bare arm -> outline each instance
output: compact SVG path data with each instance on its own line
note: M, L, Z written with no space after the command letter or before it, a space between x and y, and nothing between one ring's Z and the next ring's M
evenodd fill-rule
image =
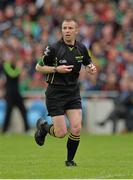
M72 71L73 65L67 65L69 66L64 65L56 66L58 67L43 65L45 66L40 66L38 63L36 66L36 71L46 74L49 73L56 73L54 72L63 73L68 73Z
M41 73L47 74L48 73L55 73L56 70L54 66L53 67L51 66L46 66L48 65L42 66L38 64L36 66L36 71L40 72Z

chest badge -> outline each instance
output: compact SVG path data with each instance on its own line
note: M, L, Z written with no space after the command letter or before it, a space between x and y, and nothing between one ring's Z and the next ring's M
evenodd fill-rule
M62 59L58 61L60 62L58 63L63 64L67 64L67 60L66 59Z
M74 58L78 61L76 62L82 62L83 60L83 56L77 56Z

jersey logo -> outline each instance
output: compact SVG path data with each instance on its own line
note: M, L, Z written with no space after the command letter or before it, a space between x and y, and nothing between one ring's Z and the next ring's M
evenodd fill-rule
M83 56L77 56L74 58L78 61L76 62L82 62L83 60Z
M49 46L47 46L44 52L44 53L47 57L50 52Z

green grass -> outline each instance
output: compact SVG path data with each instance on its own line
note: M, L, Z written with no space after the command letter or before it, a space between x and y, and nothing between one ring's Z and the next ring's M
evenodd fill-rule
M77 167L64 167L64 161L66 158L66 145L67 137L63 139L58 139L48 136L46 140L46 145L41 147L37 146L34 141L32 136L24 135L10 135L8 136L0 135L0 178L17 178L15 179L23 178L32 179L36 178L47 179L72 178L70 179L76 178L83 179L81 178L94 179L98 178L105 179L115 179L113 178L123 179L121 178L128 179L133 178L133 134L123 135L108 136L106 135L100 136L85 134L81 134L81 142L75 158L78 165Z

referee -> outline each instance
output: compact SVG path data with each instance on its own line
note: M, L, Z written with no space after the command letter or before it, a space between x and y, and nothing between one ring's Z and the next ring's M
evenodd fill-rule
M53 124L49 125L44 121L40 118L37 122L37 129L35 133L35 140L38 145L43 146L47 132L51 135L59 138L63 138L67 133L67 128L65 120L65 114L70 122L70 130L67 142L67 158L65 162L65 166L74 166L78 165L74 161L74 157L80 142L80 136L82 117L82 110L80 92L78 82L79 73L82 65L86 66L86 69L88 73L92 74L96 73L96 68L93 64L91 60L87 50L85 46L76 40L76 36L78 33L78 25L76 21L72 19L65 19L62 24L62 39L56 43L46 48L43 56L37 64L36 66L36 70L41 73L47 74L46 76L46 80L48 84L48 87L46 91L46 103L49 115L53 118Z

